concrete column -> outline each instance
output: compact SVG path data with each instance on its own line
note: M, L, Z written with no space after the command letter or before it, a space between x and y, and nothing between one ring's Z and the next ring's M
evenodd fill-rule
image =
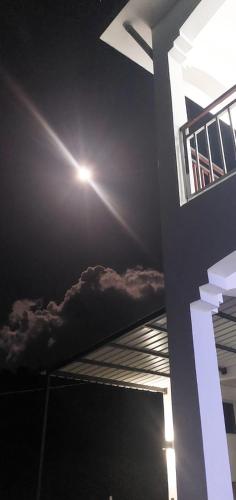
M232 486L228 452L227 440L225 428L217 358L212 317L213 305L201 300L191 304L191 312L193 343L197 384L198 398L200 413L202 436L207 493L208 500L233 500Z
M172 410L171 389L170 382L167 388L167 392L163 396L164 411L165 433L165 448L167 465L168 487L168 496L169 500L177 500L177 495L176 472L176 465L174 445L174 440L173 419Z

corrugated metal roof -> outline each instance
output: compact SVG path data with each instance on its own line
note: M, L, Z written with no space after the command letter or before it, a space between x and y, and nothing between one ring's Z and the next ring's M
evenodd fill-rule
M82 356L66 365L61 369L57 371L57 375L65 376L85 380L126 387L130 387L152 391L159 391L163 392L164 381L169 377L169 363L166 315L164 314L159 317L145 323L140 326L109 340L103 345Z
M224 298L224 302L220 308L218 315L214 315L213 319L216 343L217 347L219 344L222 348L221 349L217 348L218 361L219 367L228 367L236 364L236 299L233 297ZM235 353L225 350L228 348L232 350L235 349Z
M71 361L55 373L60 376L76 379L144 390L160 392L164 392L166 381L170 376L168 345L167 320L166 314L161 314L134 327L105 341L101 345ZM226 298L218 313L213 318L219 368L226 368L236 364L236 298Z

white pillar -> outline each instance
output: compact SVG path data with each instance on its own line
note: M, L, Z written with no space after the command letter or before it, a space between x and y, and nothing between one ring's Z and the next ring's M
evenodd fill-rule
M172 409L171 390L171 386L169 382L166 392L163 397L164 411L164 425L165 429L166 455L167 466L168 488L168 496L169 500L177 500L177 494L176 471L176 466L174 444L174 437L173 420Z
M191 312L193 343L196 373L202 435L207 491L207 496L208 500L233 500L233 495L227 441L224 419L218 367L213 325L212 316L214 309L214 305L201 300L191 304Z

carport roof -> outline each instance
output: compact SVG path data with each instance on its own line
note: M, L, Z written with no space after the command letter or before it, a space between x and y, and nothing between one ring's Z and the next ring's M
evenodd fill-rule
M165 392L170 374L167 323L166 313L162 310L147 317L123 331L105 339L85 352L77 355L69 362L54 372L55 376L76 380L101 383L109 385L156 392ZM219 369L221 373L221 382L227 381L227 371L236 365L236 299L231 297L225 300L218 313L213 316L214 329Z
M166 381L169 377L169 360L167 330L166 317L165 313L160 314L156 313L124 331L114 335L88 351L80 355L54 373L58 376L112 385L156 392L165 392Z

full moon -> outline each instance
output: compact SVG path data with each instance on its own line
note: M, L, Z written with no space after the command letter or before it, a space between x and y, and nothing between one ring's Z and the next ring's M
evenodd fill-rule
M92 178L92 174L91 170L85 167L79 167L78 170L78 177L80 181L85 183L89 183L89 182Z

